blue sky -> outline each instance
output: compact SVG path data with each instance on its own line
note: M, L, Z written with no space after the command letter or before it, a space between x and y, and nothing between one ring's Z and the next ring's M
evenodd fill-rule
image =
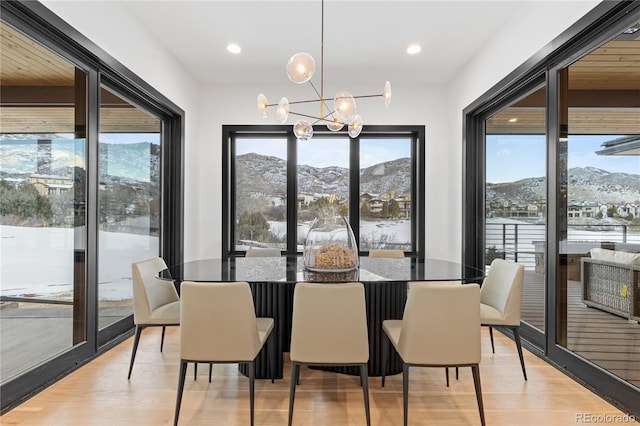
M492 135L487 137L487 148L486 159L487 181L493 183L516 181L524 178L545 176L546 164L545 135ZM620 172L636 174L640 174L640 156L602 156L594 153L602 148L601 144L606 141L621 137L621 135L575 135L569 137L568 151L569 149L568 162L569 168L591 166L611 172Z
M348 138L330 140L314 137L307 141L300 141L298 150L299 164L310 165L317 167L337 166L348 168L349 155L348 151L349 147ZM365 151L361 154L361 169L372 165L399 158L410 157L411 153L410 139L369 139L361 138L361 151ZM286 139L243 139L236 145L236 156L252 152L264 155L269 155L284 159L286 158Z

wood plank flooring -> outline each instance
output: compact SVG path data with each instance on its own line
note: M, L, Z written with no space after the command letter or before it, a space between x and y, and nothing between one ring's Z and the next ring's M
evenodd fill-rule
M131 380L126 380L133 338L129 339L10 411L0 418L1 425L165 425L173 423L179 360L179 327L168 328L163 354L159 352L160 330L147 329L143 334ZM576 425L582 415L609 416L601 424L621 424L625 414L525 349L525 359L529 380L523 380L514 343L500 333L495 333L496 353L492 355L487 329L483 327L481 377L487 425L496 426ZM200 364L197 381L193 381L193 368L189 367L179 424L232 426L249 425L248 380L239 374L236 365L215 365L213 383L207 381L208 367ZM480 423L470 369L461 369L458 382L452 377L450 388L445 386L444 369L411 368L409 425L476 425ZM294 425L332 426L365 425L361 388L358 378L303 368L295 403ZM287 425L289 394L289 363L285 362L285 378L272 384L269 380L257 380L256 385L255 425ZM379 378L369 378L372 425L381 426L402 425L402 375L388 377L385 388L381 388Z

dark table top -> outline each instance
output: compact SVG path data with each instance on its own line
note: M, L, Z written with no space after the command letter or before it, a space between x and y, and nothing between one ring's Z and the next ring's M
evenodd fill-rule
M360 267L355 271L332 273L306 271L301 257L292 256L284 257L248 257L207 259L188 262L170 267L159 274L161 278L172 279L177 282L186 281L220 281L275 282L292 283L305 281L320 282L324 281L331 282L349 281L372 282L397 281L401 282L414 281L452 281L477 282L484 277L484 271L449 261L430 259L419 260L414 258L395 259L360 257Z

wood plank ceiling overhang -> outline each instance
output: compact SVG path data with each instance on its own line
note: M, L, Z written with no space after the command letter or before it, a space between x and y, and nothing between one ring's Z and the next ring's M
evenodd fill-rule
M1 134L66 133L74 134L78 120L75 107L82 104L76 102L76 93L83 93L81 86L85 84L84 73L67 60L56 54L4 23L0 23L0 130ZM147 133L157 133L159 129L159 120L106 90L101 90L100 132Z
M74 99L78 77L74 66L65 59L50 51L4 23L0 23L0 115L1 133L74 133ZM633 37L612 40L581 59L569 67L569 133L574 134L640 134L640 30ZM538 93L533 94L495 115L487 123L487 134L545 134L545 89L541 88ZM158 132L157 120L104 90L101 94L101 132Z
M624 34L617 38L608 42L569 66L567 100L569 134L590 134L635 135L640 134L640 30L631 35ZM487 134L545 134L545 106L546 88L543 87L490 118L487 122ZM636 24L635 28L640 28L640 24Z

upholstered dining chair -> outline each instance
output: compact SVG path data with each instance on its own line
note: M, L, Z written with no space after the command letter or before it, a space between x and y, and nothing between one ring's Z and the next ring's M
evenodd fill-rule
M274 320L270 318L256 318L252 294L248 282L194 282L184 281L181 285L181 298L180 365L174 425L178 423L187 367L188 363L248 363L250 404L250 424L254 425L254 401L255 359L267 341L274 327ZM270 371L273 382L274 372L275 344L270 344Z
M366 424L370 426L370 416L368 386L368 371L369 349L364 290L363 283L297 283L294 289L294 294L290 350L291 372L289 415L288 425L292 426L295 393L299 378L301 365L340 366L359 366L365 406Z
M384 386L391 343L402 360L403 368L403 400L404 426L408 421L409 375L409 366L426 367L471 367L474 381L477 401L482 425L485 425L479 369L481 357L480 330L480 292L478 284L452 285L443 283L433 284L414 285L408 298L402 320L386 320L382 323L384 334L382 341L382 386Z
M522 297L524 273L524 266L508 260L494 259L484 280L480 292L481 324L489 327L492 351L495 354L493 331L493 326L501 326L512 330L519 357L524 379L527 380L525 365L523 356L519 331L521 316Z
M248 248L245 253L245 257L280 257L281 253L280 249L276 248Z
M404 258L404 251L400 250L373 249L369 251L369 257L374 258Z
M162 332L160 349L162 353L166 326L176 326L180 324L180 300L172 280L161 280L157 276L160 271L167 269L167 265L162 258L157 257L146 260L132 263L132 276L134 312L135 335L128 375L130 380L140 338L143 330L147 327L162 326Z

